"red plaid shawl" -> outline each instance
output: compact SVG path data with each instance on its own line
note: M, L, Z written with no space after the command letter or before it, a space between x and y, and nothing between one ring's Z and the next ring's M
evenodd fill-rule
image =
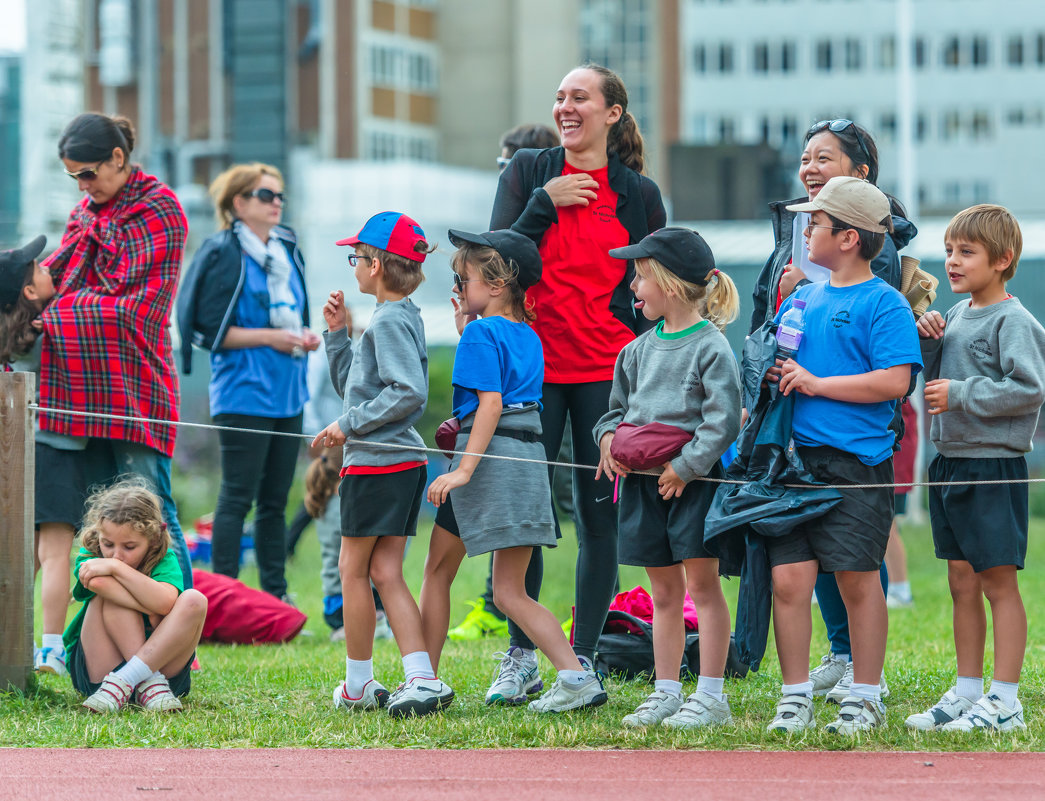
M188 227L178 199L168 187L136 167L121 191L109 203L92 211L87 197L72 211L59 249L47 260L58 294L43 314L44 332L40 381L41 406L178 421L179 387L168 324ZM174 449L176 431L174 426L40 413L40 428L68 435L118 439L144 444L170 456Z

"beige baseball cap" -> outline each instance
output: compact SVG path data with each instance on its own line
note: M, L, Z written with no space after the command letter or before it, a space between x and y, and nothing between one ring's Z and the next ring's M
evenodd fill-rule
M890 203L886 195L874 185L864 179L850 176L837 176L830 179L813 199L805 203L786 206L789 211L804 212L823 211L856 228L876 233L884 233L893 231Z

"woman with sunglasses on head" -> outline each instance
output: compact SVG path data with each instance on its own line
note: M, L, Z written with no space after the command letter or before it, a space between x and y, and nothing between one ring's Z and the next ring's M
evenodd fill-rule
M40 318L43 324L39 395L42 407L114 415L110 418L65 415L58 412L40 412L40 430L79 440L83 444L77 453L87 485L108 483L121 474L140 474L161 499L172 542L187 587L191 587L191 566L171 493L170 470L176 435L175 426L126 418L178 421L179 389L168 326L188 227L178 199L167 186L131 162L135 131L128 119L86 112L71 120L59 138L58 151L65 170L86 196L71 212L59 248L41 265L50 272L57 294Z
M646 328L629 286L635 272L631 262L609 257L609 250L633 244L666 224L666 214L657 185L644 174L643 140L634 117L627 111L628 93L619 76L605 67L589 64L570 71L559 84L552 111L562 146L550 149L520 149L501 174L490 225L491 230L510 228L531 238L538 246L543 262L542 280L527 291L537 317L533 327L544 347L545 373L543 389L542 436L548 460L556 458L568 416L572 431L576 463L596 465L600 457L591 432L608 407L615 362L620 350ZM617 583L617 510L613 503L613 483L606 478L596 481L594 471L575 470L573 476L575 515L578 541L573 642L575 653L590 666ZM518 676L516 699L498 689L496 694L517 702L534 679L537 664L521 633L512 628L510 654L520 659L502 661L495 685L506 687Z
M828 279L826 269L810 262L803 230L809 223L809 214L787 211L786 206L804 202L806 198L770 203L776 247L760 273L753 293L754 307L749 333L756 331L767 321L773 320L782 302L800 285ZM820 120L807 131L797 176L811 201L831 178L839 175L863 178L876 186L879 174L878 150L871 134L850 119ZM826 695L829 702L840 703L848 694L853 677L848 616L833 574L821 574L816 581L816 599L826 626L831 650L810 673L813 694ZM889 196L893 230L885 239L883 248L871 263L873 273L898 290L902 279L899 253L918 233L900 202ZM888 588L888 575L884 563L881 569L883 590ZM881 681L884 696L889 694L884 675Z
M232 166L214 180L210 189L220 230L205 241L195 255L177 300L183 371L190 373L193 343L210 351L210 403L212 419L225 430L220 431L222 479L213 521L212 558L214 572L234 577L238 576L244 519L255 505L254 538L261 589L286 601L285 557L285 508L300 445L300 439L286 434L302 434L303 409L307 399L307 353L319 347L319 337L307 329L309 317L303 260L293 230L281 225L285 197L282 175L277 168L259 162Z

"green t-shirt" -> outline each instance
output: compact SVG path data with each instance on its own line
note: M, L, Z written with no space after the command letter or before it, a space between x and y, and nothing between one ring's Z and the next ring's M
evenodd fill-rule
M95 593L86 589L77 578L72 591L73 600L84 602L82 606L63 634L63 643L67 652L78 643L84 619L90 600L95 597ZM175 587L180 594L184 589L184 581L183 574L174 551L169 547L167 552L151 572L149 577L156 581L167 583ZM73 570L73 575L78 576L79 568L84 561L98 557L82 547L77 556Z

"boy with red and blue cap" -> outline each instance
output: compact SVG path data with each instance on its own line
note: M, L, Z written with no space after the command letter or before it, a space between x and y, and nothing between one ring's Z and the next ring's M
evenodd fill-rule
M351 341L351 320L340 289L331 293L322 311L329 329L324 334L331 378L344 400L342 415L314 438L313 447L345 445L340 494L342 543L339 564L342 586L346 651L346 678L333 692L334 707L348 709L378 709L386 706L393 717L431 714L452 702L454 691L436 677L425 647L418 607L401 573L406 538L415 535L419 508L426 482L425 444L414 427L424 412L428 387L426 342L421 314L409 297L424 279L421 265L431 249L420 226L405 214L384 211L370 218L357 235L336 242L355 249L348 257L361 293L376 296L377 308L356 344ZM405 681L392 695L373 677L372 652L376 615L370 584L372 580L382 598L388 620L403 656Z

